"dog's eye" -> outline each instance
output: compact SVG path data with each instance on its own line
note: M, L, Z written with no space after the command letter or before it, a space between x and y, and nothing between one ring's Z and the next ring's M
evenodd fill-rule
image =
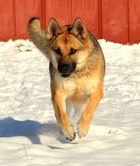
M58 48L54 50L56 53L56 54L61 55L62 55L60 48Z
M72 48L70 50L70 55L74 54L78 51L76 49Z

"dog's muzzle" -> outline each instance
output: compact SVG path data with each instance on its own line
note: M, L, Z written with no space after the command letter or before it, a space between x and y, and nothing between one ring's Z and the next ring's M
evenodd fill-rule
M76 62L69 63L61 62L58 64L58 71L61 73L62 77L69 77L75 70L76 66Z

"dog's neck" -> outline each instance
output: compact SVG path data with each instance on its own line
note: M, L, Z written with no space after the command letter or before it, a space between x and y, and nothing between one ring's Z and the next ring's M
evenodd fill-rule
M80 69L75 71L71 76L72 78L73 76L73 78L86 76L91 74L91 72L95 70L97 66L97 61L99 60L97 56L98 55L93 55L89 56L89 57L84 66ZM94 56L95 56L95 58L91 57Z

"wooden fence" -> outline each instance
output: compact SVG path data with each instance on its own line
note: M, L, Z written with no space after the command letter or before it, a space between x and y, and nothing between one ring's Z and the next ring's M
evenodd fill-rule
M89 30L93 32L97 38L103 38L110 41L124 43L135 43L140 42L140 0L0 0L0 40L5 41L11 38L14 39L24 38L22 39L28 38L27 29L27 23L30 18L34 16L40 17L43 23L44 27L46 26L48 21L50 17L54 17L62 24L68 24L73 22L76 17L81 17L84 21Z

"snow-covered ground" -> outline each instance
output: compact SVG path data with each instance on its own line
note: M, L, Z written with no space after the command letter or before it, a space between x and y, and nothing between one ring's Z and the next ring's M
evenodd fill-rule
M95 114L88 136L82 139L77 138L72 142L67 142L60 133L56 122L50 98L50 91L48 65L48 61L34 46L31 42L23 40L18 40L14 42L11 40L7 42L0 42L0 125L0 166L50 166L54 165L69 166L140 166L140 44L136 44L131 46L112 43L104 40L99 41L104 51L106 62L106 72L104 88L104 96Z

